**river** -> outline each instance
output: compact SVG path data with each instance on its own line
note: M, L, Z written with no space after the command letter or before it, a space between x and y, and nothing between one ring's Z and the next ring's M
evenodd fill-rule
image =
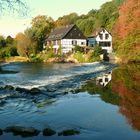
M77 129L81 133L79 134L71 136L59 136L56 134L46 139L52 140L63 140L67 139L78 140L105 140L103 139L112 140L140 140L140 87L139 89L140 82L140 65L132 65L118 66L113 64L107 63L79 64L54 64L32 63L11 63L2 65L2 70L0 74L0 128L3 129L10 126L16 126L33 127L41 131L45 128L51 128L57 132L68 129ZM15 136L11 133L4 133L0 137L3 140L21 140L25 139L30 140L45 140L46 138L41 132L38 136L24 138L20 136ZM41 92L35 95L29 94L24 91L23 93L19 92L15 89L19 87L29 90L33 88L38 88ZM5 89L6 84L14 87L14 89Z

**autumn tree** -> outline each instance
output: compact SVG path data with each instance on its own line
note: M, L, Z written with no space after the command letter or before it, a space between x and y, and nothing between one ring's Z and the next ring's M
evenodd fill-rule
M127 61L140 61L140 0L126 0L125 2L120 8L119 15L120 13L119 19L115 27L114 35L115 39L114 45L118 55L123 59Z
M29 38L27 37L22 33L18 33L16 36L16 38L15 38L17 42L17 51L20 56L27 57L29 56L29 50L31 43Z

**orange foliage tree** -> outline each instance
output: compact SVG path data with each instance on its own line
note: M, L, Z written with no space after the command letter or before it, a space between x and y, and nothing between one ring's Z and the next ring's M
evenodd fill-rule
M29 51L30 45L31 43L29 38L27 37L22 33L18 33L16 36L15 40L17 41L17 51L19 55L25 57L29 57Z
M132 60L133 61L140 61L140 0L126 0L122 6L120 8L119 13L120 15L117 23L115 27L114 34L115 42L114 40L114 45L117 52L119 56L123 58L123 59L127 59L128 61Z

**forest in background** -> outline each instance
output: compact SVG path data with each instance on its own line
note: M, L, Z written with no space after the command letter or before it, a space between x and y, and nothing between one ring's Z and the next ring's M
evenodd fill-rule
M140 45L140 23L140 0L112 0L112 1L104 3L99 10L93 9L86 14L82 15L78 15L77 13L71 13L58 18L55 22L53 18L43 15L36 16L36 17L32 19L31 23L31 27L26 29L24 33L18 33L14 39L9 36L5 39L4 37L0 36L0 57L8 57L13 56L18 54L19 55L25 57L35 56L43 50L43 44L46 38L53 29L72 24L76 24L87 37L91 35L94 31L98 30L101 26L104 26L107 30L111 32L113 36L113 47L116 54L123 61L125 58L125 62L134 61L140 61L140 53L139 49ZM9 43L7 42L8 37L11 40L14 40Z

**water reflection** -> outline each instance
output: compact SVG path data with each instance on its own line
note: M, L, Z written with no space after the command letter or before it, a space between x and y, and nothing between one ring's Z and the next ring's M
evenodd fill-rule
M96 84L99 84L105 87L111 80L112 78L112 71L109 72L103 75L96 78Z
M120 106L119 112L125 116L132 128L140 131L140 65L124 65L114 70L114 71L99 77L95 80L89 81L87 82L83 85L81 90L84 91L88 91L89 94L100 94L101 99L106 102L109 103ZM112 77L112 81L111 79Z

